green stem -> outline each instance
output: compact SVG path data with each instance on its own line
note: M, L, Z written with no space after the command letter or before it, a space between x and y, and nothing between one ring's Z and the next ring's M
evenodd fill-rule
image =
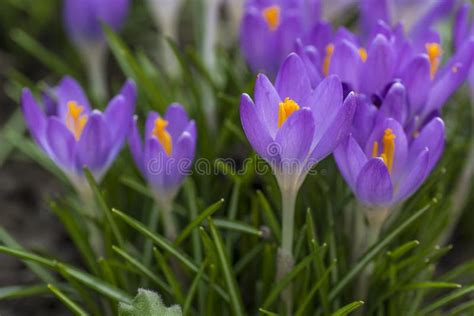
M295 206L297 194L297 190L289 189L282 189L281 193L282 197L282 244L278 251L277 262L277 280L280 280L292 270L294 266L293 250L294 224ZM282 298L287 308L286 315L292 315L292 287L291 283L286 290L282 292Z
M171 241L175 240L177 236L177 230L172 211L172 200L168 200L164 201L160 201L160 204L159 202L163 223L163 227L165 234L166 238Z
M106 55L107 51L106 46L101 43L90 43L82 47L82 57L86 67L89 83L94 97L96 101L103 102L107 96L106 66Z

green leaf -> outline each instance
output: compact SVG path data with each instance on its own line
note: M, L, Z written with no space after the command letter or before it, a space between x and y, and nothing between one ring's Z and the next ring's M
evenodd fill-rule
M59 74L69 74L77 77L77 73L71 68L66 64L62 62L63 59L48 50L31 36L25 32L19 29L16 29L11 32L11 38L21 47L42 63L53 71Z
M88 168L84 168L84 172L89 185L94 193L97 202L104 215L107 222L110 227L115 238L120 247L123 247L124 243L124 239L119 229L105 200L92 174Z
M46 283L55 283L55 278L50 272L34 262L24 261L26 265L39 279ZM0 227L0 241L8 247L13 249L17 249L22 251L25 249L21 245L14 240L4 229Z
M280 293L284 290L291 281L296 278L299 274L305 270L305 269L312 261L314 259L315 253L313 252L298 263L290 272L285 275L282 279L272 286L271 292L270 292L262 305L263 308L269 308L275 301L278 297Z
M62 302L63 302L66 307L72 312L76 315L84 316L85 315L90 315L79 306L60 290L53 285L49 284L48 287L51 292Z
M47 293L49 293L49 288L45 285L28 285L26 286L9 286L0 288L0 300L15 299L24 297L35 296Z
M422 282L412 283L407 285L402 288L402 290L420 289L427 288L461 288L461 285L456 283L440 282L432 282L428 281L426 282Z
M176 277L170 266L170 264L159 251L158 249L154 247L153 250L156 260L167 281L170 285L172 294L175 298L180 304L184 303L184 297L179 282Z
M272 231L272 235L275 236L276 241L278 242L281 240L281 236L280 232L281 232L280 226L269 203L262 192L261 191L257 191L257 193L262 209L264 216L265 216Z
M224 199L220 199L220 200L216 202L207 208L201 213L190 223L183 229L181 233L177 238L174 245L178 245L187 238L194 228L198 226L200 223L213 214L223 205L224 201Z
M413 241L408 242L398 247L392 251L388 251L387 254L392 260L394 260L398 259L405 254L419 245L421 243L417 240L413 240Z
M206 265L204 262L201 266L188 291L186 297L183 307L183 311L184 315L188 315L195 293L201 280L204 273L204 268L205 270Z
M472 286L465 287L458 290L437 300L431 304L427 306L420 311L418 315L430 315L435 311L447 304L448 304L457 299L458 299L463 296L472 292L474 292L474 285L470 285Z
M119 305L118 316L153 316L157 315L164 316L183 316L181 309L177 304L171 307L166 307L163 302L161 298L157 293L148 290L140 289L139 288L137 296L133 300L132 304L120 303Z
M385 248L385 247L408 227L425 213L431 206L431 204L429 204L419 210L397 227L390 233L371 248L339 282L332 290L329 295L330 301L336 298L345 286L347 286L352 279L356 277L373 258Z
M100 279L69 265L60 263L54 260L51 260L26 251L0 246L0 253L3 253L17 257L23 260L29 260L44 265L49 268L57 271L61 271L71 277L92 289L116 301L129 302L132 300L127 293L104 282Z
M171 290L167 284L162 281L159 277L136 259L118 247L112 245L112 249L119 255L123 258L135 268L137 272L145 276L150 279L161 288L168 293L172 293Z
M231 306L234 314L239 316L244 314L244 309L237 282L233 271L229 261L228 255L225 249L223 241L216 227L211 218L208 219L208 220L211 233L213 241L214 242L221 270L224 275L224 280L227 287L229 293Z
M364 304L364 302L362 301L355 301L339 309L331 315L334 316L345 316L347 315L358 308Z
M220 228L242 233L253 235L259 237L263 236L262 235L262 231L258 229L243 222L238 221L234 220L220 219L215 219L214 222L215 225Z

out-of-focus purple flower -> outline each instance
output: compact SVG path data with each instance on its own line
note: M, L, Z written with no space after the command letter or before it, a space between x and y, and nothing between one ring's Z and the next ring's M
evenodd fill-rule
M63 170L75 185L81 185L83 180L83 167L87 166L99 181L121 149L131 124L135 106L136 92L135 84L131 81L126 82L119 93L111 100L103 113L97 110L92 110L84 92L78 83L71 77L64 77L58 85L46 92L43 99L44 111L38 104L29 89L25 88L22 95L21 104L27 126L33 138L46 154Z
M118 30L124 22L128 11L129 0L64 0L63 17L66 29L69 34L74 41L80 44L84 42L95 42L103 40L103 36L101 23L105 23L113 29Z
M320 0L248 0L245 6L244 14L242 20L240 34L240 40L242 52L245 58L254 72L263 71L270 75L274 75L281 63L287 55L293 51L296 39L305 36L305 32L309 29L319 20L320 12Z
M375 106L380 106L394 82L400 82L405 86L408 103L408 111L404 125L409 124L414 120L423 121L433 113L439 111L453 92L459 88L466 78L474 57L474 38L465 38L461 46L456 53L443 64L441 63L443 51L439 38L435 32L423 39L413 41L406 38L401 27L391 28L382 22L379 22L376 34L366 44L360 39L346 29L341 28L334 33L328 24L320 23L314 28L307 40L312 44L307 47L300 43L297 51L305 55L303 59L307 66L308 71L317 72L311 76L314 86L319 79L332 74L336 74L341 78L346 92L352 90L365 95Z
M474 23L470 15L472 6L469 2L465 2L460 6L458 10L454 21L453 34L454 47L456 51L461 50L467 38L474 37ZM469 77L469 82L471 91L474 91L474 67L471 66Z
M425 37L428 33L432 32L434 25L438 22L452 14L457 0L359 0L360 13L361 15L360 20L363 36L367 38L374 35L378 26L380 19L389 25L395 25L398 23L402 23L412 39L417 39L421 37Z
M135 162L142 174L146 179L150 187L159 201L169 203L176 195L182 182L191 169L194 157L197 137L195 122L189 119L183 107L179 104L172 104L162 118L157 112L150 112L146 121L144 141L143 143L135 120L133 127L129 136L129 144Z
M257 153L271 165L274 171L282 190L298 190L310 168L330 154L349 133L355 109L355 96L351 92L343 102L342 84L337 76L327 76L315 89L311 88L310 79L307 73L303 61L294 52L284 61L279 71L274 86L263 73L257 76L253 101L248 94L242 94L240 109L241 120L244 131L250 143Z
M352 135L348 136L339 147L335 150L334 155L338 166L344 178L361 203L367 206L388 208L402 202L408 198L420 187L439 159L444 148L444 123L438 116L431 120L415 135L406 134L402 126L394 119L390 118L378 120L369 135L365 139L357 138Z

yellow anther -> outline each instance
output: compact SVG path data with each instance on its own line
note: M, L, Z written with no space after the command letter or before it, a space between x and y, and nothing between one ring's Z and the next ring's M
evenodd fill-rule
M358 53L359 51L359 55L362 61L365 62L367 59L368 55L366 49L362 48L359 48Z
M66 116L66 126L73 134L77 141L80 139L82 132L86 124L88 119L87 115L82 115L84 108L78 105L76 101L68 101L67 104L68 110Z
M172 138L168 131L166 129L169 123L165 120L159 117L155 120L155 125L153 131L152 130L152 135L156 137L167 155L170 156L172 152L173 146L172 142Z
M433 79L438 69L440 61L440 58L442 54L442 49L439 43L427 43L425 46L429 58L430 66L430 78Z
M262 13L263 17L266 22L268 27L271 31L275 31L278 27L280 23L280 7L277 5L273 5L263 9Z
M334 44L330 43L326 46L326 52L323 63L323 72L324 76L327 76L329 73L329 69L332 56L334 52Z
M384 135L382 140L383 146L383 151L380 156L383 160L389 172L391 173L393 168L395 149L395 140L396 136L390 128L384 130ZM376 140L373 144L372 157L378 157L378 143Z
M278 123L278 127L279 129L288 118L290 116L296 111L300 109L300 106L293 100L288 97L285 100L279 104Z

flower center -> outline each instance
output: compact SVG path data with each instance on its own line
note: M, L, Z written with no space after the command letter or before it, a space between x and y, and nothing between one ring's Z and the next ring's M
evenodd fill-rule
M155 125L151 135L155 136L163 147L164 150L167 155L170 156L173 148L171 135L169 133L166 129L167 125L168 127L169 122L159 117L155 120Z
M280 7L277 5L273 5L263 9L262 14L264 19L267 24L268 28L272 31L276 30L280 23Z
M359 48L358 53L359 51L359 55L363 63L364 62L367 60L368 55L366 49L362 48Z
M284 102L279 103L278 124L279 129L288 118L290 116L296 111L300 109L300 106L293 100L288 97L283 101Z
M433 79L438 69L441 55L442 55L442 51L441 46L437 43L427 43L425 46L429 58L430 64L430 78Z
M329 69L332 56L334 52L334 44L330 43L325 47L326 52L323 63L323 72L324 76L327 76L329 73Z
M82 132L88 120L88 115L82 114L84 110L83 106L79 106L76 101L69 101L67 104L68 110L66 116L66 126L73 134L76 140L80 139Z
M386 166L390 174L392 171L394 159L395 147L395 140L396 136L390 128L386 128L384 132L383 141L382 139L383 147L383 151L380 155ZM379 148L377 140L373 144L372 157L378 157Z

